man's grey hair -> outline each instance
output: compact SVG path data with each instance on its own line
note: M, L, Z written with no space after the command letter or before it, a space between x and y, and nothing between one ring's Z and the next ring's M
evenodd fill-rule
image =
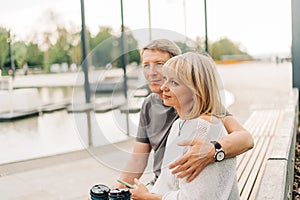
M168 52L170 55L170 57L173 57L181 54L181 51L177 44L174 43L176 42L173 42L167 39L155 39L157 40L153 40L148 44L141 49L140 54L142 56L145 50L149 49L152 50L158 50Z

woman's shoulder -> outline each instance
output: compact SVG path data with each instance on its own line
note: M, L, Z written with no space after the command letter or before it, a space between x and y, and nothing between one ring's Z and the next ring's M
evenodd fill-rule
M222 119L215 116L209 115L202 115L198 117L198 120L201 121L205 121L211 124L218 124L223 121L222 120Z

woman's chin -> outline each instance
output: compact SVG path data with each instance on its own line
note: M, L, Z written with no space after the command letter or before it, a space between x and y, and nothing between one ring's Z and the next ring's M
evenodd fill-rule
M165 106L170 106L170 107L174 105L172 104L167 100L164 99L163 102Z

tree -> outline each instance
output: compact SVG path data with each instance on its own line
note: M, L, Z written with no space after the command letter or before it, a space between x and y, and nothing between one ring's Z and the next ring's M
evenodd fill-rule
M2 27L0 27L0 66L2 71L4 72L6 70L4 69L7 64L8 66L10 61L9 58L9 45L8 30L6 28Z
M127 37L126 42L127 40L128 52L129 50L128 55L129 64L130 63L135 62L139 64L140 62L140 56L138 48L138 42L134 37L132 34L128 34Z
M67 63L69 64L74 63L79 64L78 60L82 59L81 58L81 51L79 54L78 47L80 39L80 33L76 30L77 28L72 25L67 30L66 26L60 23L59 15L50 10L50 11L46 13L46 17L43 22L49 24L48 29L42 33L42 38L39 43L41 48L44 52L44 57L43 61L44 65L44 70L46 73L51 72L49 68L51 64L57 63L61 64L62 63Z
M70 62L71 64L74 63L78 65L80 65L80 64L82 61L82 52L81 47L79 42L77 45L72 45L71 49L69 51L68 55L70 58Z
M57 63L59 64L64 63L80 65L82 61L81 42L81 35L80 28L73 25L69 26L62 24L59 15L50 10L50 11L44 14L41 23L47 24L47 29L40 33L37 32L33 34L31 40L25 42L23 41L14 42L14 54L17 67L22 66L24 62L27 62L30 67L35 66L43 66L45 72L49 72L50 65ZM93 37L88 28L86 31L87 45L91 52L88 51L88 56L91 65L95 66L96 68L105 67L109 62L115 67L122 67L121 60L121 49L122 45L121 36L114 34L112 28L107 26L99 26L99 32ZM209 52L213 59L220 60L225 55L248 55L247 53L242 51L240 45L233 42L226 38L223 38L215 42L209 42ZM136 40L129 27L124 27L124 40L125 60L126 64L134 62L140 64L140 58L138 46L138 41ZM10 66L9 50L7 29L3 27L0 27L0 67L3 69ZM192 51L203 52L205 47L204 43L204 39L197 36L195 41L176 42L183 52Z
M131 31L130 28L125 26L124 29L124 42L125 60L125 64L131 63L133 62L140 63L140 59L138 46L138 42L134 37L134 36ZM118 57L117 59L116 57L115 64L117 67L122 67L121 62L122 57L121 56L121 45L122 43L121 38L122 40L121 35L117 38L118 43L117 47L118 53Z
M101 27L98 33L94 38L90 38L90 42L92 50L90 56L91 56L92 64L96 67L103 67L107 65L105 64L111 63L115 67L121 67L121 42L121 37L113 35L111 27ZM140 61L138 47L138 42L130 32L126 31L124 35L125 45L125 55L126 63L136 62L139 63ZM128 30L130 29L126 28Z
M183 53L189 51L195 51L200 53L204 51L204 50L201 46L200 42L198 41L195 42L190 40L188 40L184 42L179 41L175 42L179 47Z
M66 63L70 64L70 60L71 60L69 56L69 52L72 46L71 47L71 42L70 37L71 39L70 33L63 27L57 27L57 30L56 30L58 38L57 39L54 45L51 45L48 51L49 61L49 63Z
M210 51L211 55L214 60L221 60L221 56L226 55L248 55L247 53L240 50L240 46L239 45L234 43L227 38L223 38L213 43L210 48L211 49Z
M21 67L26 61L27 63L27 50L28 48L24 41L19 41L14 43L14 57L16 62L16 66L19 67Z
M93 65L98 68L103 67L108 63L112 62L112 54L114 46L115 36L112 35L112 29L109 27L99 27L99 31L96 35L95 37L91 38L90 39L91 54L90 55L92 61L92 65Z
M38 44L32 43L32 42L27 45L27 51L25 59L26 62L28 63L29 67L42 67L43 65L44 52L42 52L39 48Z

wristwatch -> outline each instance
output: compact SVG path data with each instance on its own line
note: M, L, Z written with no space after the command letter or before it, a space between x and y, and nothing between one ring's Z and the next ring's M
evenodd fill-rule
M214 158L216 162L220 162L224 160L225 158L225 154L224 149L223 151L221 144L216 141L211 141L212 144L214 144L216 152L215 151Z

